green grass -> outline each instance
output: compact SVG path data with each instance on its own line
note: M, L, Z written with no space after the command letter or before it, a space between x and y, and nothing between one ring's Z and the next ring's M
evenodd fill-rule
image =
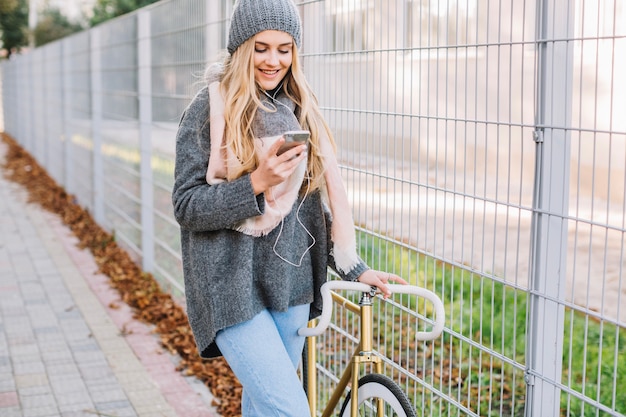
M412 284L420 285L437 293L444 303L446 312L446 332L439 340L410 346L411 341L405 337L402 329L391 329L399 321L404 327L410 322L399 309L384 309L385 315L393 315L393 320L385 320L381 331L396 335L395 343L384 343L394 348L382 348L388 357L397 357L405 367L453 400L453 405L430 394L421 385L408 383L406 389L419 409L438 415L457 415L459 406L463 406L482 416L520 416L524 413L526 389L524 374L526 359L526 321L528 301L527 292L472 272L468 269L443 263L382 240L361 233L359 237L361 255L372 268L398 273ZM563 347L563 385L610 410L612 414L601 411L563 390L561 394L561 417L626 415L626 329L607 323L595 321L579 312L567 308L565 316ZM427 316L431 313L428 304L420 300L398 297L398 302ZM401 354L408 345L413 351L408 354Z
M586 397L626 416L626 329L609 324L592 320L588 317L569 311L565 318L565 325L563 373L563 383L579 393L583 393ZM612 414L602 411L596 414L596 408L587 404L577 398L562 396L561 407L563 416L608 416Z

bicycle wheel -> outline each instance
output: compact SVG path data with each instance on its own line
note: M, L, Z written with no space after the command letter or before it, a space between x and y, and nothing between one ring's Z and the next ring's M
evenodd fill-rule
M301 370L301 378L302 382L305 392L308 397L308 368L309 370L308 363L308 340L306 340L302 351L300 368Z
M379 374L368 374L361 378L358 383L358 403L359 401L358 416L361 417L369 416L376 417L416 417L416 414L407 397L400 387L393 381L387 377ZM341 409L340 417L350 417L352 391L347 396ZM377 399L383 400L383 416L377 415Z

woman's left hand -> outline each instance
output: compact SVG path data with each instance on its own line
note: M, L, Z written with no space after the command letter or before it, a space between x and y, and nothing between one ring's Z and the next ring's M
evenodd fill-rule
M371 286L377 287L382 294L385 299L391 296L392 292L388 284L389 282L393 282L401 284L408 284L405 280L398 276L390 273L369 269L360 275L357 280L362 283L367 284Z

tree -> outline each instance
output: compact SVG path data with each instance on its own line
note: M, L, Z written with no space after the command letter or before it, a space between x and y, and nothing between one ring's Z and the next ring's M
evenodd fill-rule
M0 13L6 13L10 12L15 9L18 5L18 1L16 0L0 0Z
M35 46L40 46L53 41L64 37L76 32L83 30L83 28L80 24L71 22L56 8L46 8L40 15L38 24L34 29L33 34Z
M27 30L28 24L28 7L27 0L0 0L0 37L1 49L6 57L9 58L11 54L17 52L23 47L28 45L28 34Z
M97 0L93 10L93 16L90 20L90 25L94 26L103 22L124 14L128 13L140 8L156 2L157 0Z

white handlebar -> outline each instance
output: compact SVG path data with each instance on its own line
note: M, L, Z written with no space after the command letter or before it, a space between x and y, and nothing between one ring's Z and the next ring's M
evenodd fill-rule
M338 280L333 280L323 284L321 288L321 292L323 304L322 312L317 326L313 328L305 327L299 329L298 334L306 337L319 335L324 332L330 323L332 311L332 298L331 291L336 290L344 290L365 292L369 292L371 288L369 285L358 282L354 282ZM433 304L435 311L435 315L434 328L429 332L416 332L416 339L420 341L428 340L432 340L440 336L443 330L445 322L445 313L444 306L440 298L433 292L420 287L409 285L390 285L392 293L411 294L419 296L428 300Z

